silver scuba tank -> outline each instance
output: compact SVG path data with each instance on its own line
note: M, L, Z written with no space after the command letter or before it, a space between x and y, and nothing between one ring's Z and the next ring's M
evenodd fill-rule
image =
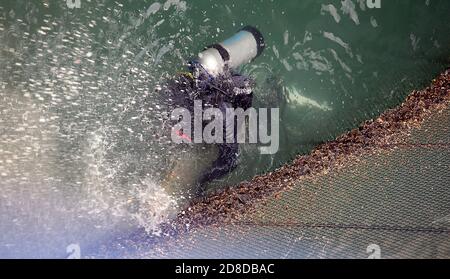
M253 60L261 54L265 47L264 39L261 33L254 27L250 26L246 26L230 38L220 43L212 45L208 47L198 55L197 61L207 73L213 77L216 77L224 72L226 67L234 69Z

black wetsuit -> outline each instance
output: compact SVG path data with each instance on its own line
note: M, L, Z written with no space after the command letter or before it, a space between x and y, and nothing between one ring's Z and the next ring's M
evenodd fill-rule
M239 128L234 118L234 124L235 130L233 134L234 139L234 143L226 143L226 134L231 132L226 130L226 108L232 108L234 109L241 108L245 111L252 106L253 94L252 90L253 82L250 78L240 75L231 71L227 71L224 75L214 78L203 77L199 78L194 78L189 74L183 74L168 84L166 92L171 107L182 107L188 109L193 116L194 100L201 100L203 104L203 109L212 107L220 109L224 117L223 136L223 143L218 144L218 158L213 162L211 167L204 172L198 179L197 186L197 195L202 196L206 189L206 184L213 180L221 178L232 171L237 167L237 163L239 151L237 140L237 130Z

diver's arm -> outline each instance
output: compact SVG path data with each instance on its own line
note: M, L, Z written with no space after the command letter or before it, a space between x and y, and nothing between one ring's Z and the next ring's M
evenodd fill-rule
M202 174L198 181L197 186L197 196L203 196L206 189L206 184L216 179L219 179L231 172L236 168L237 164L238 154L239 150L239 146L236 139L237 137L236 132L235 121L233 122L226 121L226 110L234 107L232 104L227 102L224 102L219 105L219 108L224 116L223 131L223 143L217 145L218 147L218 157L213 163L211 167ZM234 137L234 143L227 143L227 138Z
M253 92L250 92L252 93L239 95L235 97L235 103L236 103L238 108L242 108L244 111L252 107L253 97Z
M218 158L214 161L212 166L201 176L198 182L197 196L203 196L206 189L206 184L216 179L221 178L234 170L237 166L238 155L239 149L237 143L229 144L225 143L218 146L219 152Z
M218 145L218 158L214 161L212 166L201 176L198 182L197 196L203 196L206 189L206 184L216 179L219 179L233 171L237 167L239 152L239 145L237 142L237 132L238 128L234 127L233 131L234 143L226 143L227 135L230 131L229 127L227 125L227 120L224 123L224 143ZM234 97L234 106L238 107L246 110L252 106L253 93L252 92L248 94L239 94ZM222 103L220 107L223 115L226 115L226 109L234 107L228 103ZM233 126L237 124L234 120Z

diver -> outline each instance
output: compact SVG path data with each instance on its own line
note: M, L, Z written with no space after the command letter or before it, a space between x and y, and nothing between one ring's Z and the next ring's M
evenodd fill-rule
M203 108L219 108L225 118L227 108L246 110L252 106L254 81L250 77L239 74L237 70L241 65L250 62L261 54L265 47L264 37L255 27L246 26L230 38L218 44L211 45L199 54L198 58L188 63L188 71L181 73L175 78L169 81L162 92L168 106L172 108L181 107L193 112L195 100L201 100ZM218 151L217 157L210 167L196 179L196 196L201 197L205 195L206 185L213 180L219 179L233 171L237 166L239 151L237 140L237 131L238 127L234 118L234 129L227 129L225 120L223 126L223 143L217 143ZM177 131L178 135L187 141L193 141L182 131ZM230 137L229 133L233 133L234 143L227 143L226 139Z

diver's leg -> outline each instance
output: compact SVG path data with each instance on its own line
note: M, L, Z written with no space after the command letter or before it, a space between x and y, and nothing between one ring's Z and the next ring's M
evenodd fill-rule
M216 179L218 179L233 171L237 167L238 153L238 143L232 144L222 144L218 146L219 150L219 155L217 160L213 164L211 168L202 174L198 181L197 186L197 196L204 196L206 189L206 184Z

